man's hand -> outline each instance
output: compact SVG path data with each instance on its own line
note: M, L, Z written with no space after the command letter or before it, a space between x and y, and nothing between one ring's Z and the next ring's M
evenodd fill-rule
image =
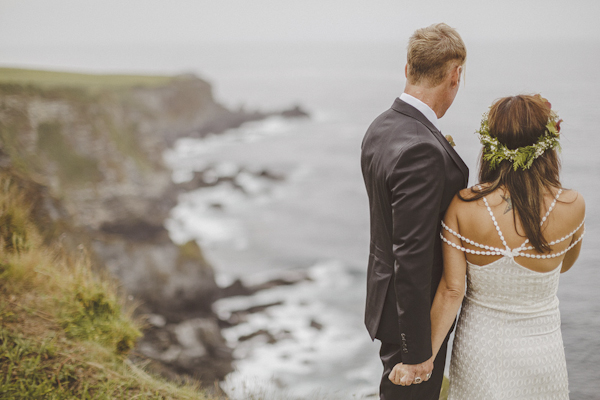
M417 384L430 379L433 368L433 356L432 358L423 363L414 365L398 363L393 368L389 375L389 380L396 385L409 386L412 384Z

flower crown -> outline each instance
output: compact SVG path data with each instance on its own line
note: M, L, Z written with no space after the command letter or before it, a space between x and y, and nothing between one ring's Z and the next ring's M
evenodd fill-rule
M509 149L503 144L499 142L497 138L490 135L488 121L488 115L489 111L483 114L480 129L476 132L483 147L483 158L490 163L490 167L493 171L503 160L508 160L512 162L515 171L519 168L526 170L530 168L534 160L543 155L546 150L557 148L560 150L559 138L560 132L560 125L562 121L558 116L551 108L551 104L545 99L538 94L537 96L543 100L551 111L544 134L540 136L535 144L514 149Z

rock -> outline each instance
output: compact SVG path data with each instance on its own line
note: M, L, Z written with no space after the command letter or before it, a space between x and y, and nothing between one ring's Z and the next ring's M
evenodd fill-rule
M311 279L307 273L301 272L296 273L291 273L284 277L276 278L267 281L259 284L251 285L248 289L253 293L255 293L262 290L266 290L274 287L281 286L286 286L293 285L299 283L303 281L310 281Z
M320 323L313 319L311 319L310 326L311 327L316 329L317 330L321 331L323 328L323 324Z
M238 296L248 296L260 291L265 290L279 286L284 286L293 285L303 281L310 281L311 279L309 275L303 271L289 271L283 276L271 279L264 282L251 285L244 284L240 279L236 279L230 286L220 289L219 298L224 298Z
M247 335L243 335L238 338L238 342L243 342L254 338L260 336L262 336L266 338L267 343L275 343L276 341L274 337L269 331L262 329L259 330Z
M139 341L136 350L142 355L162 364L160 373L166 376L176 376L182 374L198 379L211 385L215 380L222 380L227 373L231 372L232 352L227 346L221 334L217 320L213 317L206 318L195 318L172 324L168 324L162 327L153 326L146 330L144 337Z
M287 110L285 110L280 113L283 117L290 118L308 118L309 114L298 105L295 105L295 106Z
M220 298L251 295L253 292L249 288L245 286L243 282L238 278L230 285L220 290Z
M155 327L160 328L164 327L166 324L166 320L162 315L156 314L149 314L147 317L147 322L151 325Z
M107 235L95 237L92 244L95 253L101 257L109 271L120 280L127 292L139 301L143 301L145 307L156 313L166 316L168 320L179 320L191 315L210 315L212 303L218 296L219 290L214 279L214 271L201 257L195 258L185 254L184 246L199 248L194 241L182 246L178 246L171 242L138 242Z
M210 165L199 171L194 171L190 180L178 183L177 186L178 190L189 191L206 187L212 187L229 181L236 189L248 194L255 194L264 190L265 185L272 183L274 181L282 181L286 179L285 175L264 169L258 171L254 171L234 165L228 166L228 164L220 164L216 165Z

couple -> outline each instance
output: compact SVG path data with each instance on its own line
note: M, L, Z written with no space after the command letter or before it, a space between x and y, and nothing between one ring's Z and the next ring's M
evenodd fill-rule
M559 274L569 269L578 257L584 232L585 205L582 196L573 190L562 189L559 178L558 141L561 121L543 97L523 95L498 99L484 116L479 133L482 149L478 184L467 189L468 169L438 127L438 121L450 107L457 93L466 56L464 43L457 32L445 24L438 24L416 31L409 41L405 72L407 80L405 91L368 129L362 145L361 166L369 198L371 231L365 322L371 337L381 340L380 355L384 369L380 387L380 398L386 400L438 400L443 376L448 338L461 305L451 357L449 399L459 400L526 399L568 399L568 381L556 294Z

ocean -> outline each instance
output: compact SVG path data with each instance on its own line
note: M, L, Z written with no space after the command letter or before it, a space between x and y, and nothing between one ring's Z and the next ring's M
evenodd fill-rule
M224 384L232 398L243 398L242 391L284 392L302 398L368 398L376 394L381 371L377 343L372 343L363 325L366 267L369 240L367 199L360 171L360 142L370 122L393 103L404 87L405 42L388 43L183 45L170 47L1 49L3 64L94 72L195 73L211 82L217 99L231 108L277 110L299 104L310 113L310 119L271 118L204 139L181 139L164 157L174 170L173 180L187 180L193 171L208 171L213 178L230 177L236 185L229 182L183 194L166 225L175 241L197 240L217 272L218 281L224 286L238 278L249 284L283 276L308 275L309 279L292 286L276 287L251 296L222 299L214 307L224 318L234 311L256 305L275 304L262 312L249 314L246 322L224 331L227 340L236 347L236 370ZM594 124L600 120L598 65L600 61L600 42L554 43L467 43L468 53L465 79L451 108L440 121L442 132L453 136L459 154L470 167L470 184L476 183L479 144L474 134L483 113L496 98L521 93L541 93L565 121L562 126L562 182L565 187L578 190L587 200L586 233L580 258L572 269L561 276L559 297L572 400L598 399L600 395L600 294L599 285L600 233L600 137ZM262 170L285 179L269 179ZM238 343L240 336L252 337Z

